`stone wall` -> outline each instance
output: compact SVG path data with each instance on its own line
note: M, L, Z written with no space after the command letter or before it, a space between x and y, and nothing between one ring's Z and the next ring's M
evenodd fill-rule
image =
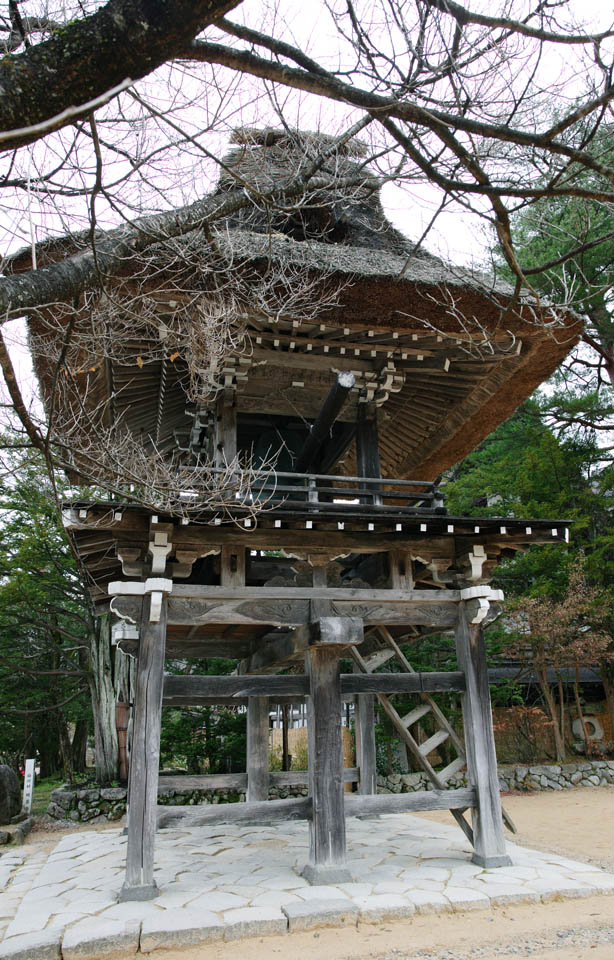
M565 764L500 766L498 771L501 790L506 793L511 790L528 791L548 789L557 790L569 789L578 786L603 786L614 783L614 761L577 761ZM378 776L378 793L404 793L428 789L429 783L424 773L412 773L410 774L393 774L387 777ZM451 778L447 785L451 789L467 786L466 776L462 775Z
M98 822L119 820L125 814L127 791L124 787L97 788L93 787L82 789L65 785L51 793L47 813L52 818L58 820L71 820L75 822ZM245 793L234 790L183 790L160 788L157 801L162 805L193 805L206 803L215 804L245 801ZM289 797L307 796L308 792L306 787L272 787L269 793L269 799L281 799Z
M559 765L503 766L498 769L501 791L518 790L530 791L547 789L559 790L582 786L603 786L614 783L614 761L586 761ZM125 814L127 790L121 787L77 789L66 785L51 794L47 813L51 818L79 822L118 821ZM159 803L163 805L194 805L204 803L245 802L245 793L231 790L180 790L164 788L159 791ZM378 793L407 793L430 788L424 773L394 774L387 777L378 776ZM270 789L269 799L307 796L307 787L285 787ZM451 789L466 786L466 779L463 775L450 779L447 786Z

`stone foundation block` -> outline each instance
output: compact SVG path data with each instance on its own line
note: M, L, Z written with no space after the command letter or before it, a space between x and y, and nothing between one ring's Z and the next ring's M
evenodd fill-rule
M136 955L139 945L140 921L107 920L97 917L83 920L67 929L62 940L62 960L118 960Z
M186 946L190 946L209 941L222 940L224 933L224 925L213 912L200 910L179 909L171 911L167 910L163 913L143 920L141 930L140 947L141 953L149 953L159 949L168 949Z
M0 944L0 960L60 960L60 936L58 932L49 931L21 935L9 938Z
M356 926L359 914L359 908L349 900L339 899L311 899L304 902L286 904L281 908L288 920L290 932L310 929L321 926Z

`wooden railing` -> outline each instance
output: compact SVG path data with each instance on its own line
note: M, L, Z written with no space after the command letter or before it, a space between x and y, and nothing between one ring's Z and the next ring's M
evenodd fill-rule
M376 478L269 471L261 474L254 472L250 485L250 495L246 501L255 504L261 502L266 509L285 514L316 515L334 518L371 515L397 517L420 514L445 514L443 498L438 486L431 482Z

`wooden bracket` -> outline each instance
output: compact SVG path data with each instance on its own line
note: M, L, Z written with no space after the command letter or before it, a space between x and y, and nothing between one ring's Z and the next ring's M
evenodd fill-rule
M504 596L503 591L486 586L474 586L461 589L460 593L461 601L465 601L467 605L467 616L470 623L477 625L483 623L487 618L490 608L490 603L503 601Z

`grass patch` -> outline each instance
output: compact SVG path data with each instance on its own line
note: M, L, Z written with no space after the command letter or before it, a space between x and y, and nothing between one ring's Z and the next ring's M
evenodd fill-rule
M45 813L48 805L51 793L63 784L64 779L59 776L46 778L35 782L32 810L32 813L39 816Z

